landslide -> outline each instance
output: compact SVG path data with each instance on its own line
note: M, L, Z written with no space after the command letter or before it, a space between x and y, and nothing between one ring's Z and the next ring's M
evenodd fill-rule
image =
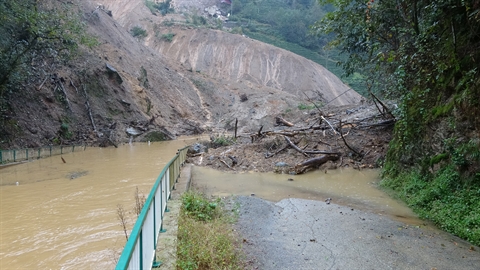
M135 140L153 140L174 138L178 135L196 134L208 131L220 132L224 130L232 130L234 121L238 119L239 132L249 133L261 126L273 129L275 117L312 101L318 104L342 105L353 104L360 101L361 96L346 86L336 77L321 66L287 51L238 35L216 30L185 26L185 16L175 14L163 17L152 13L141 0L106 1L74 1L87 27L88 33L96 37L100 44L92 49L82 48L77 58L67 63L56 63L35 67L37 71L23 91L13 93L10 99L10 110L0 145L1 148L36 147L44 145L65 144L83 144L107 146L127 142L131 137ZM147 30L146 38L134 38L130 30L135 26ZM166 33L174 34L171 42L161 37ZM172 27L163 22L172 20L176 22Z

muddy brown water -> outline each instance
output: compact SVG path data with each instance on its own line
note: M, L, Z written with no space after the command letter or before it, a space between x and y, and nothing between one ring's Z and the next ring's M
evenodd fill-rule
M112 269L125 242L125 238L116 214L118 204L122 204L128 212L128 230L132 228L136 218L133 212L134 204L134 193L136 187L147 196L153 183L164 166L173 156L178 149L195 142L194 137L171 142L144 144L123 145L118 148L88 148L83 152L77 152L64 155L65 163L57 156L0 169L0 269L22 269L27 268L50 269ZM242 173L232 174L201 167L194 167L192 176L195 184L210 193L221 196L234 194L258 196L268 200L275 201L291 197L319 200L331 198L333 203L355 206L395 217L409 223L421 223L409 209L376 188L379 171L332 170L325 173L320 171L298 176L283 175L270 173Z
M380 179L378 170L370 170L340 169L324 171L316 171L301 175L292 175L269 173L226 173L203 167L194 167L192 171L192 183L208 194L219 196L237 195L256 196L271 201L277 202L286 198L299 198L324 201L330 199L330 202L376 213L388 216L396 220L413 225L425 224L425 221L421 220L403 203L394 199L378 188L378 183Z
M173 157L177 150L196 141L190 137L175 141L147 144L136 143L115 148L88 148L83 152L76 152L63 155L66 163L62 161L60 155L0 169L0 269L112 269L115 264L115 259L125 243L125 237L116 215L117 204L121 204L128 213L128 229L131 230L136 219L133 210L135 204L134 195L136 187L147 196L153 184L166 163Z

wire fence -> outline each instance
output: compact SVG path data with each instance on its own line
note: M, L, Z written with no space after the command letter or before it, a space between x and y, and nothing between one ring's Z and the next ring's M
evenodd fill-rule
M0 150L0 164L4 164L25 161L58 155L64 154L77 151L83 151L86 149L86 145L82 146L78 146L72 145L74 146L49 146L37 148L18 149L8 150Z

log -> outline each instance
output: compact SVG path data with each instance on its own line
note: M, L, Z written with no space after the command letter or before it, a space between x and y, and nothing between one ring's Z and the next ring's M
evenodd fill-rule
M279 116L278 116L274 119L276 120L276 124L278 125L282 125L290 127L294 126L294 124L290 122Z
M297 151L303 154L304 156L309 157L304 151L297 146L286 136L284 136L285 139L289 145Z
M322 116L321 115L321 119L325 121L330 126L336 136L337 132L329 122Z
M232 160L232 167L234 167L237 163L238 165L238 161L237 158L234 156L229 156L231 155L227 156Z
M341 128L340 129L340 134L342 139L344 143L347 147L348 148L352 151L359 156L361 156L363 155L349 145L348 144L345 139L344 136L341 131ZM340 120L340 127L342 124L342 123Z
M272 154L271 154L267 152L265 155L265 159L272 157L284 150L288 147L289 147L289 144L286 145L277 151Z
M94 131L97 135L99 138L99 136L94 120L93 116L91 112L91 108L89 103L85 84L83 86L85 100L85 105L87 109L91 123L93 127Z
M308 170L314 168L316 168L325 163L329 161L337 160L340 157L337 155L323 155L321 156L309 159L295 165L295 170L296 174L300 174L304 173Z
M236 118L235 121L235 128L234 137L236 140L237 136L237 130L238 122L238 118Z

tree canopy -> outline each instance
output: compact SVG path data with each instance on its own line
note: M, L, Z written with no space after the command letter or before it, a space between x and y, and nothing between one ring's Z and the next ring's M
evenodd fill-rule
M443 228L476 244L480 242L480 145L480 0L438 0L434 1L410 0L318 0L323 4L333 4L335 9L314 25L315 31L333 34L335 39L330 43L348 56L342 64L348 74L360 68L368 75L368 87L400 102L396 113L397 121L384 166L383 184L390 187L423 217L431 219Z
M40 63L48 59L67 59L73 55L79 44L94 44L94 40L85 33L85 25L79 20L79 16L71 4L61 4L51 5L50 1L22 0L5 0L0 3L0 19L2 23L0 27L0 98L3 98L7 91L17 88L17 84L21 83L32 70L31 68L34 63Z

